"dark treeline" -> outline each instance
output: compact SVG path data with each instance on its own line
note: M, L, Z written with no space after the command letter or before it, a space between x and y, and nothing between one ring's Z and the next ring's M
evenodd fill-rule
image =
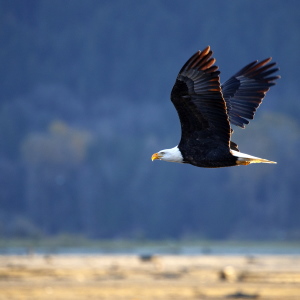
M0 0L0 237L54 235L62 233L79 234L94 238L255 238L292 239L300 237L300 187L299 183L300 113L298 74L300 42L298 31L300 27L300 5L298 1L209 1L173 1L19 0ZM169 100L169 94L178 71L189 56L210 44L220 67L222 82L250 61L271 56L279 63L281 78L268 94L254 121L245 130L235 129L234 141L238 143L242 152L277 161L277 165L260 165L212 170L162 162L150 162L151 154L164 148L176 146L180 137L180 127L176 112Z

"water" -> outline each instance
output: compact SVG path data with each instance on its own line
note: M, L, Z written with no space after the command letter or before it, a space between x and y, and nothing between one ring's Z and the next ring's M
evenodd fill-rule
M58 243L51 245L37 244L19 243L13 246L8 244L0 246L0 255L17 255L40 254L59 254L82 255L170 255L255 255L300 255L300 243L290 242L206 242L189 242L177 241L171 242L167 241L161 242L144 242L116 241L111 241L99 242L99 241L91 244L73 245L68 246Z

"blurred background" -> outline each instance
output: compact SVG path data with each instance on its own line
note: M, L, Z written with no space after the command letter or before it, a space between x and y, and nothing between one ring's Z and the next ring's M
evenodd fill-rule
M299 84L300 46L300 2L295 0L235 1L213 1L147 0L143 1L67 0L0 0L0 238L28 238L51 237L63 234L95 239L163 240L168 239L243 240L300 240L300 187L299 180L300 118ZM220 169L200 169L192 166L151 161L150 156L159 150L177 145L180 138L180 126L176 111L168 98L178 72L187 59L198 50L204 49L207 45L211 46L220 69L222 83L245 65L256 59L263 60L271 55L280 68L281 78L269 92L255 118L245 130L235 128L234 140L242 152L276 161L277 165L257 165Z

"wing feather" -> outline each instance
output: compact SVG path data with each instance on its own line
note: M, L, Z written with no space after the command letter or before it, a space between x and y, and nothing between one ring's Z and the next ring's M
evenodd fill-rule
M223 98L220 83L218 67L214 65L216 60L212 57L212 52L209 46L202 51L197 52L184 64L179 73L171 93L171 99L178 113L181 123L182 135L181 142L191 137L200 136L209 137L229 146L230 134L230 126L226 111L226 104ZM205 130L205 135L200 134Z
M266 93L280 76L269 76L280 70L274 66L276 66L275 62L270 63L271 59L270 57L260 62L255 61L248 64L223 84L221 88L222 88L223 95L226 102L228 116L231 124L244 128L246 124L248 124L250 120L254 118L254 114L264 98Z

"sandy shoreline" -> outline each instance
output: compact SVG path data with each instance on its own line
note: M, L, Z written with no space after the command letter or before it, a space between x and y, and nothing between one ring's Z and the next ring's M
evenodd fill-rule
M13 300L18 299L62 299L67 300L104 299L110 300L114 299L131 300L143 299L147 300L162 299L258 299L300 299L300 256L216 256L208 255L194 256L172 255L155 256L117 255L113 256L105 255L30 255L26 256L0 256L0 300L5 299Z

